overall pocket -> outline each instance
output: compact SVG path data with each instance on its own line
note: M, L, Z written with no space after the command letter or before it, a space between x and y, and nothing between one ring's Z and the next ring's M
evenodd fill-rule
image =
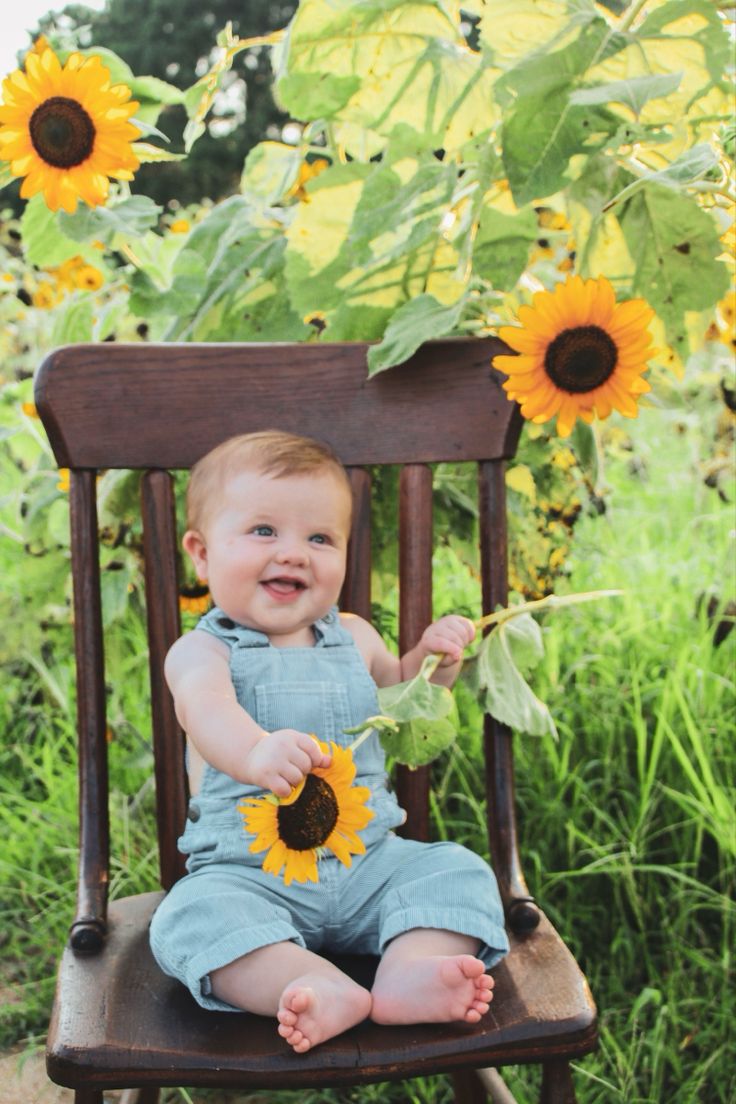
M289 728L312 733L322 741L342 742L344 728L350 726L350 712L347 687L326 681L291 681L287 682L255 685L256 722L268 731Z

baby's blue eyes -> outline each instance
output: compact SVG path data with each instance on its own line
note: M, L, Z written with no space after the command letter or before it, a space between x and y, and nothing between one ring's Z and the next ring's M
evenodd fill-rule
M272 537L276 535L276 531L273 526L265 524L253 526L250 532L254 535L261 537ZM316 533L309 537L310 541L321 545L330 543L329 537L321 533Z

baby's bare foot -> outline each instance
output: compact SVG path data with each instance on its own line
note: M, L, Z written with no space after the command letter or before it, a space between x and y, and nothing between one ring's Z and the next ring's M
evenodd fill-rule
M373 989L371 1019L382 1024L462 1021L476 1024L487 1011L492 997L493 979L485 973L485 966L479 959L467 954L456 956L438 956L392 963L390 970L380 975Z
M304 1053L316 1045L347 1030L370 1015L371 1003L371 994L346 976L335 975L307 974L290 983L282 993L277 1016L279 1023L278 1032L297 1053Z

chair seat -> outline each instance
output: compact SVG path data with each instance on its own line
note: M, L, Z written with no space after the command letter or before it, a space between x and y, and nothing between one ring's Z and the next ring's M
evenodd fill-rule
M201 1009L184 987L161 972L151 954L148 941L148 923L163 894L149 892L110 903L109 932L103 952L84 958L66 948L61 962L46 1062L51 1080L68 1087L97 1089L156 1085L210 1087L293 1088L296 1073L301 1085L332 1086L449 1072L470 1064L477 1068L558 1057L578 1057L594 1048L596 1041L595 1008L585 978L545 915L536 930L524 936L511 936L511 952L494 970L495 994L489 1012L477 1025L441 1024L382 1027L368 1021L305 1054L297 1056L278 1034L273 1019L244 1013L219 1013ZM337 961L364 982L372 960Z

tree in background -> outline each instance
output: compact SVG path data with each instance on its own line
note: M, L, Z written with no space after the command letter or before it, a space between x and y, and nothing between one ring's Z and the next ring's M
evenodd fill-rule
M240 38L262 35L287 25L297 5L295 0L274 3L269 0L210 0L203 4L198 0L109 0L103 11L93 11L81 4L69 4L61 14L48 13L39 23L38 33L73 37L80 46L103 46L119 55L135 73L147 73L184 89L193 85L208 68L217 33L229 21ZM148 195L163 205L175 197L182 205L208 198L216 200L237 191L246 153L264 137L278 138L288 117L276 107L271 91L270 51L255 49L239 56L220 95L208 128L184 162L142 167L137 174L131 190ZM157 126L171 141L170 150L179 151L186 118L182 105L170 105L161 115Z

